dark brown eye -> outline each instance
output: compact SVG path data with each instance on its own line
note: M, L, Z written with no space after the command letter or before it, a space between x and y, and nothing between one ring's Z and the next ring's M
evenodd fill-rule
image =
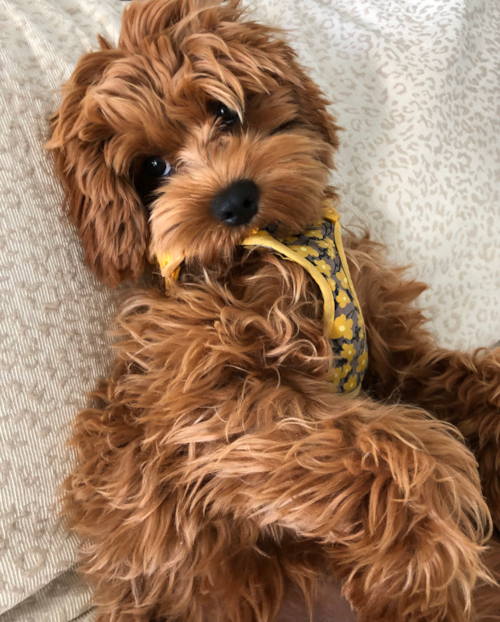
M238 120L238 115L235 111L231 110L228 106L221 102L217 102L215 105L215 114L216 118L220 119L222 124L226 126L230 125Z
M145 173L149 176L154 178L158 178L166 176L170 173L171 167L169 163L160 156L150 156L144 161L143 165L143 169Z

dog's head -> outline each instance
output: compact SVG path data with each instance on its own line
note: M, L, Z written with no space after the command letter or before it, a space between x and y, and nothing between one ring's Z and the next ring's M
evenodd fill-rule
M278 235L297 232L318 218L337 142L336 127L320 91L299 66L294 54L275 31L246 19L236 2L215 0L135 0L125 9L118 48L114 50L101 38L101 50L82 57L64 90L62 106L52 119L53 135L48 147L55 153L56 170L65 184L70 215L77 226L88 263L101 279L114 286L124 278L138 278L151 251L196 259L207 265L228 260L242 240L255 228L265 228Z

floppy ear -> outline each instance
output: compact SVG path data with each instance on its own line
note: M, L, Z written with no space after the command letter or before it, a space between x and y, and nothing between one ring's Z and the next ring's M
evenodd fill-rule
M298 61L295 53L282 37L282 32L277 29L270 28L254 22L244 22L241 26L246 28L244 32L245 36L238 42L239 46L234 57L239 59L239 63L230 61L227 63L233 72L241 79L241 75L250 74L250 85L255 82L256 74L260 84L266 87L266 77L270 78L272 82L284 84L291 89L300 114L301 121L315 130L320 132L324 140L331 148L325 158L324 163L329 167L333 166L333 154L339 145L337 133L340 129L336 124L334 117L328 111L329 102L320 89L307 74ZM247 59L245 59L241 44L246 44Z
M296 85L295 92L300 104L301 109L305 117L309 118L312 125L318 128L322 133L326 140L336 151L339 147L338 132L341 128L336 125L336 121L332 114L329 112L327 107L330 103L320 89L312 79L308 77L300 65L296 61L293 69L295 77L299 79L299 84Z
M144 266L148 240L147 215L127 173L116 172L105 157L106 144L112 135L111 129L98 106L92 105L90 94L93 86L98 84L109 65L123 57L123 53L110 47L105 40L100 39L101 50L84 55L79 61L71 77L63 89L63 99L59 110L51 119L52 137L47 146L54 156L55 171L65 185L66 205L70 218L76 225L84 250L87 264L101 280L112 286L127 278L136 279L141 275Z
M326 141L332 148L332 153L339 148L338 132L341 128L337 126L336 121L332 114L327 110L330 103L317 85L306 73L306 72L297 60L295 52L286 44L284 44L285 63L288 70L284 70L284 79L290 83L294 92L303 120L311 124L315 129L320 131ZM329 162L325 162L330 168L334 165L331 157Z

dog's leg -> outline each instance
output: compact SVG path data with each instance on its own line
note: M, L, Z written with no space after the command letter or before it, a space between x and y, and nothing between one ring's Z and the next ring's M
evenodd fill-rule
M425 317L413 303L426 286L421 283L405 279L404 270L390 265L380 251L380 246L367 240L351 240L352 248L348 252L351 262L352 274L365 318L369 345L369 366L366 379L367 384L379 399L400 400L421 406L439 418L450 422L457 426L477 456L485 494L496 522L500 525L500 349L492 350L480 349L472 354L440 348L425 327Z
M301 421L294 417L286 418L266 431L246 434L201 456L183 476L186 485L198 490L196 502L215 516L231 515L237 520L256 520L260 528L278 525L306 538L323 542L329 551L337 572L343 580L345 593L358 611L360 620L374 622L435 622L439 621L461 622L469 619L471 592L477 575L482 573L479 555L483 532L488 513L480 492L479 479L473 456L453 435L447 425L430 418L422 411L401 406L382 406L367 400L323 396L310 405L310 416ZM203 485L211 473L209 486Z
M314 389L307 404L287 390L274 396L264 384L259 386L251 400L253 409L281 408L282 418L268 427L226 438L226 424L215 413L212 419L200 419L169 433L169 443L158 448L153 433L146 443L137 415L118 405L111 409L87 411L79 417L79 434L75 437L80 465L66 483L66 511L80 536L86 539L84 571L97 589L97 600L101 607L99 622L148 622L152 616L189 622L253 622L258 619L270 622L276 616L284 566L260 549L256 533L287 534L321 543L332 569L342 580L345 594L358 611L360 622L464 622L469 619L471 593L477 576L482 574L480 547L487 524L487 510L482 499L474 458L445 425L414 408L382 405L363 399L346 399ZM301 418L283 410L286 394L304 414ZM240 407L236 400L229 410Z
M465 622L469 616L472 587L481 571L480 550L489 520L473 455L453 436L452 428L415 408L335 395L324 378L323 359L308 346L300 351L301 338L288 360L283 353L281 325L288 330L291 313L262 314L251 311L247 300L228 299L226 289L178 288L176 296L140 295L121 321L124 338L119 342L121 364L102 399L101 409L80 414L74 439L79 464L66 483L65 510L78 534L86 540L83 571L96 587L101 622L148 622L155 617L187 622L270 622L277 617L286 579L302 586L309 597L307 582L324 567L292 557L294 542L318 546L329 567L342 581L343 589L363 622ZM318 333L317 323L303 313L296 321L304 332Z

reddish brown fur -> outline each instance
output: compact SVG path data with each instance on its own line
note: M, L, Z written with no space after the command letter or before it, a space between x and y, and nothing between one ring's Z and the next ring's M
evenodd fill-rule
M203 0L135 0L126 11L117 50L101 40L101 50L83 57L66 87L49 146L67 191L69 212L79 231L89 266L110 285L141 274L150 250L187 254L180 281L172 283L167 296L155 288L137 293L126 304L119 319L118 361L114 374L95 396L96 406L79 414L73 439L78 464L65 484L64 511L70 525L83 540L82 571L95 587L99 622L145 622L166 618L186 622L267 622L277 618L286 585L298 586L310 605L323 575L335 575L362 622L461 622L484 619L500 608L498 590L492 592L480 556L489 531L489 514L482 498L476 461L451 423L456 424L478 455L484 487L495 519L500 519L499 469L500 357L498 351L470 355L438 349L413 302L424 288L387 263L381 247L367 239L345 238L346 250L366 323L370 357L364 395L351 400L333 393L327 380L333 357L322 327L322 300L318 289L301 267L259 250L243 251L239 245L253 227L277 226L277 235L300 231L320 216L328 180L338 130L321 94L297 63L292 52L274 31L247 20L235 3ZM240 178L255 180L260 190L259 212L250 225L229 228L212 217L209 204L217 193ZM150 221L137 191L141 165L146 155L161 155L175 165L175 174L156 188ZM226 132L214 118L210 101L221 100L239 114L240 124ZM472 593L477 578L481 583L473 604ZM493 548L489 567L499 557Z

